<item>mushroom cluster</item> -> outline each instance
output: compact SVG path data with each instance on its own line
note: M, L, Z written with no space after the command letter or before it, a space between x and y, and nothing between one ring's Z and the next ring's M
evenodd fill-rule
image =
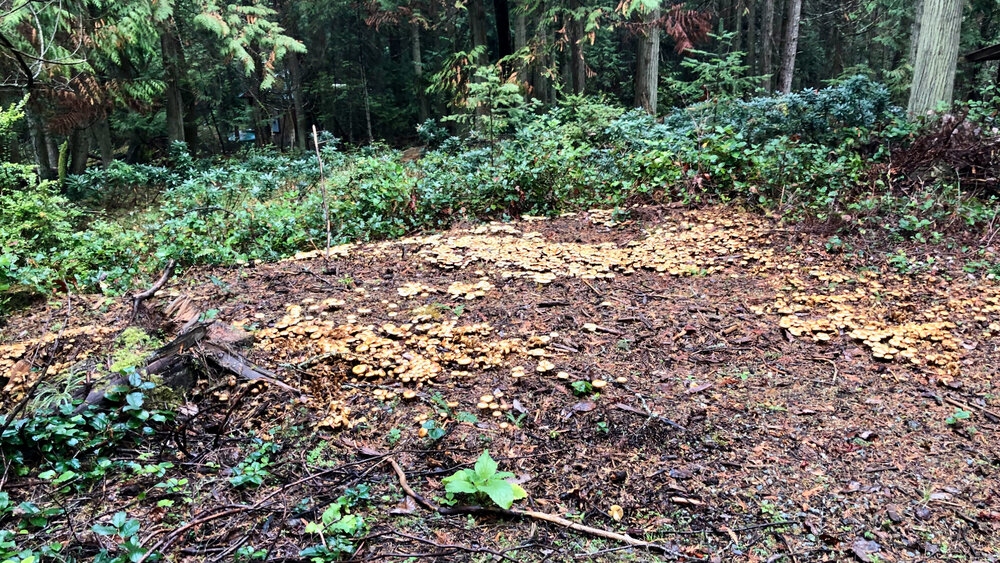
M484 297L487 293L496 287L486 279L482 279L475 283L469 283L457 281L452 283L447 289L447 293L458 298L462 298L466 300L472 300L480 297Z
M346 374L349 381L360 382L390 379L418 388L446 377L459 378L472 377L477 370L489 370L505 364L510 355L528 353L525 342L520 339L492 339L492 326L486 323L458 325L457 321L390 323L379 325L341 324L303 314L301 305L289 305L284 315L271 327L258 332L257 349L322 377L314 384L321 388L326 386L327 380L339 380L338 374ZM542 339L535 339L530 342L534 346L545 345ZM377 390L378 394L385 396L385 391Z
M622 246L612 243L551 242L538 232L521 232L506 224L499 235L497 226L483 227L446 237L439 235L409 239L408 243L422 247L418 253L424 260L445 269L463 268L477 261L491 263L503 269L502 278L525 278L544 285L560 277L591 279L613 278L619 273L629 274L642 269L678 276L716 273L733 266L754 267L764 270L774 266L773 250L765 248L754 248L752 244L767 237L763 219L746 218L734 219L701 212L698 216L661 226L644 238ZM599 219L601 215L589 212Z
M30 357L37 348L57 355L48 368L48 373L59 374L84 361L99 350L115 331L115 327L90 325L63 329L60 334L48 333L39 338L16 342L0 346L0 373L6 377L7 381L0 392L0 396L13 404L22 399L26 390L34 384L40 372L31 369ZM51 349L58 337L59 341L58 349Z

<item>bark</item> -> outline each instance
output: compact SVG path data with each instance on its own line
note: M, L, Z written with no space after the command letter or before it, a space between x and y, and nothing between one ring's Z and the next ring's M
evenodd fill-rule
M166 125L168 142L185 141L183 114L183 102L180 81L181 74L180 69L180 46L176 36L171 29L167 29L161 36L161 45L164 68Z
M50 157L46 133L42 124L42 121L29 107L26 112L29 128L29 133L31 141L39 178L49 180L57 178L57 172L52 164Z
M413 22L411 25L411 52L414 75L414 87L416 96L418 103L418 117L421 124L428 119L430 112L429 105L423 73L422 52L420 32L420 26L418 22Z
M746 43L747 47L746 51L747 55L746 62L749 72L753 73L756 66L756 55L757 51L756 38L756 9L758 2L754 0L750 0L748 9L747 20L747 41Z
M540 15L536 23L535 34L535 40L539 47L542 54L532 63L532 83L534 95L536 98L546 103L550 102L550 81L547 72L547 68L551 62L547 48L550 44L551 31L548 26L548 22Z
M486 19L486 15L483 0L470 0L468 4L468 14L472 45L474 49L482 47L480 55L474 59L474 63L481 66L488 63L488 57L486 51L487 42Z
M791 91L797 50L801 16L802 0L789 0L788 5L788 12L786 22L786 31L779 78L779 88L782 93L788 93Z
M288 55L288 65L291 82L291 94L293 105L295 132L295 139L296 147L300 150L306 150L307 144L306 117L304 107L302 85L302 76L298 53L290 52Z
M493 0L494 11L498 41L499 58L501 59L510 55L513 53L509 10L509 5L507 0Z
M656 114L658 84L658 69L660 54L660 30L654 23L660 18L660 9L655 9L643 15L644 25L643 33L638 37L638 43L637 64L635 78L635 106L643 108L646 112L652 115Z
M763 7L761 37L761 59L760 74L764 75L761 86L765 91L771 91L772 60L774 28L774 6L775 0L765 0Z
M185 106L183 122L184 130L184 136L188 151L193 156L197 156L199 148L197 104L194 95L185 96Z
M97 121L91 128L92 135L99 149L103 169L107 169L113 161L114 157L109 121L105 118Z
M912 116L922 115L933 110L941 103L950 104L952 100L957 59L959 53L961 24L964 0L924 0L914 62L914 73L908 105L908 113Z
M911 34L911 39L909 52L907 61L912 65L914 64L916 57L916 53L921 26L921 20L923 12L924 0L915 0L914 15L910 30Z
M734 31L736 32L735 43L734 47L736 51L744 51L743 47L745 36L742 29L743 25L744 8L741 0L736 0L733 5L735 13L734 16Z
M523 11L519 11L515 18L514 50L519 51L527 45L527 16ZM528 79L528 75L526 66L523 61L518 61L518 83L525 84Z
M68 173L72 175L81 174L85 171L89 154L90 142L90 137L85 129L75 128L69 138L69 159Z
M569 32L570 51L569 70L569 84L572 92L578 95L583 94L585 90L586 76L586 67L583 52L584 30L584 23L583 18L573 16L568 24ZM571 4L572 8L576 9L581 6L579 0L574 0Z

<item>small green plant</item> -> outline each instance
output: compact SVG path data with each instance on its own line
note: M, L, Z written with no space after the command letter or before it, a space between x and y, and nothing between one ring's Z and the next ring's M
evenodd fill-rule
M402 435L401 429L394 427L387 432L386 441L387 445L391 447L395 446L399 441Z
M455 415L455 421L462 422L474 424L478 422L478 417L474 414L467 411L461 411Z
M913 269L913 265L907 256L904 251L900 250L889 256L887 260L888 264L900 274L907 274Z
M268 469L272 464L271 455L278 452L280 447L273 442L264 442L256 438L257 448L252 452L233 469L233 476L228 480L233 487L238 488L250 485L260 487L271 474Z
M265 561L269 552L265 549L258 549L250 545L244 545L235 551L234 560L235 563L249 563L255 561Z
M144 557L148 561L155 561L160 558L155 554L147 555L147 550L141 547L139 543L138 533L140 529L140 524L138 520L133 518L128 518L126 512L118 512L113 515L110 524L97 524L92 527L93 531L99 535L109 537L122 539L116 551L117 555L113 555L103 549L95 560L104 563L125 563L134 562Z
M523 423L527 416L527 413L522 413L516 416L512 412L507 412L506 417L512 424L518 428L523 428Z
M598 421L596 424L598 432L604 434L608 434L610 429L608 423L605 421Z
M506 480L515 476L511 472L497 472L498 464L490 456L488 450L484 450L478 459L473 469L463 469L442 480L449 495L460 494L472 495L480 499L488 498L499 507L509 509L515 500L526 498L528 494L518 485Z
M969 419L971 416L971 412L963 409L956 409L954 413L945 420L946 424L953 426L957 426L961 425L962 421Z
M439 440L445 436L445 431L437 421L433 420L429 420L424 422L421 426L426 432L426 436L430 441L435 442Z
M573 381L570 385L573 390L574 394L578 396L585 396L591 394L593 391L593 387L590 382L582 380L578 381Z
M343 560L343 556L354 553L355 547L352 540L365 530L366 525L363 518L355 514L351 514L351 510L361 501L369 498L369 487L363 484L354 489L349 489L325 509L318 522L306 522L305 532L319 536L320 543L302 550L300 556L308 559L313 563L325 563Z

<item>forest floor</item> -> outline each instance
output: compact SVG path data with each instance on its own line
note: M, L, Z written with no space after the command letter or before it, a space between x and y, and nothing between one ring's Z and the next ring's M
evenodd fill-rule
M187 271L146 303L154 313L183 293L216 320L254 332L254 342L243 353L302 393L206 374L182 400L177 424L121 458L170 463L157 475L114 475L96 490L62 499L72 524L61 541L105 548L89 527L119 509L143 522L143 542L179 561L229 561L240 547L267 551L267 560L297 560L299 551L317 540L304 526L350 486L370 485L370 498L353 509L367 523L352 560L597 561L639 560L772 561L1000 561L1000 284L974 272L978 248L904 242L905 255L883 241L831 240L829 234L730 209L647 207L616 224L608 211L471 226L397 241L336 247L328 260L315 251L275 264ZM73 364L83 351L97 358L129 320L129 302L74 295L70 315L60 297L8 320L0 336L0 371L10 369L59 329L64 335L57 371ZM406 495L389 459L401 468L414 492L438 506L446 499L441 479L473 463L485 448L530 496L514 504L659 544L659 549L628 545L538 520L486 513L451 515L435 512ZM251 436L281 447L267 458L261 487L231 487L226 481L251 450ZM34 478L8 476L5 488L16 499L43 502L47 489ZM153 486L171 478L189 480L177 490ZM156 505L162 498L178 499L171 508Z

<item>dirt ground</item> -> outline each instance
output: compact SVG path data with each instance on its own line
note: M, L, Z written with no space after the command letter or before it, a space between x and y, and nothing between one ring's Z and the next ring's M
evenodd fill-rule
M1000 355L1000 286L979 263L997 257L984 244L925 244L833 236L733 210L642 207L623 218L597 211L544 220L472 225L398 241L337 247L326 260L318 251L279 263L184 271L149 303L151 327L162 307L183 293L215 319L254 333L246 355L302 394L207 373L181 400L184 417L157 435L145 459L173 462L163 477L122 476L100 485L110 493L69 498L70 529L86 530L104 515L121 509L148 524L148 547L185 522L200 521L163 549L174 561L229 561L242 545L268 550L267 560L293 560L312 541L302 525L347 488L368 483L372 498L357 510L368 526L352 560L673 561L1000 561ZM73 295L69 315L62 295L8 320L0 335L0 361L10 399L31 379L15 367L59 331L64 332L57 372L99 354L128 321L128 301ZM656 543L661 549L634 547L543 522L488 514L441 515L406 498L388 459L402 467L413 490L439 505L445 495L441 479L472 463L486 448L530 495L516 505ZM223 485L254 437L279 444L267 481L257 489L234 489ZM188 502L167 510L155 507L153 484L171 476L189 478ZM45 491L11 475L5 488L18 500L44 497ZM65 534L64 540L96 551L101 538Z

